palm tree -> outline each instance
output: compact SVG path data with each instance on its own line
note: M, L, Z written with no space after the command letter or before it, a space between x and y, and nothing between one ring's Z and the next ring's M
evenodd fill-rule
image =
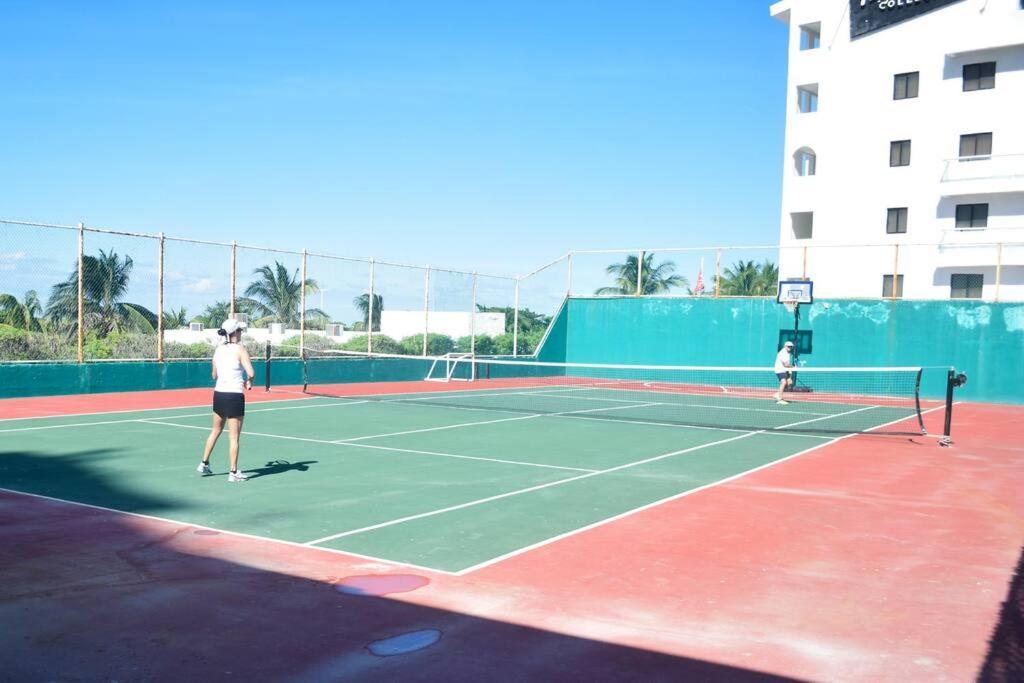
M361 312L361 322L356 324L357 327L361 326L363 330L367 330L367 321L369 317L369 308L370 296L368 292L358 296L353 299L353 305ZM381 315L384 307L382 294L373 294L373 308L372 331L379 331L381 323Z
M320 291L316 281L311 279L301 282L298 269L291 275L285 265L276 261L274 266L264 265L252 272L258 277L244 290L245 297L239 300L239 304L259 318L259 322L278 322L290 327L297 327L300 321L300 311L303 288L307 295ZM312 316L327 317L319 308L306 308L305 313L307 318Z
M178 329L188 326L189 320L185 307L182 307L176 310L172 308L165 312L163 316L163 325L164 329Z
M156 315L146 307L133 303L124 302L134 265L130 256L120 257L116 252L100 250L98 256L84 256L82 265L83 275L83 310L86 327L103 337L114 331L133 331L151 334L155 332ZM72 332L77 331L78 309L78 268L66 280L53 286L46 310L46 317L59 329Z
M688 280L683 276L675 275L675 264L671 261L663 261L660 265L654 266L654 253L643 254L640 294L647 295L669 292L672 288L689 286ZM606 269L607 274L614 276L615 286L602 287L594 292L598 295L637 295L638 256L628 256L623 263L610 264Z
M758 265L753 261L744 261L740 260L724 270L720 288L722 294L732 296L768 296L775 292L778 280L778 270L775 264L767 260L762 264Z
M766 259L760 268L760 287L762 295L776 295L778 290L779 274L778 266L774 263Z
M23 301L19 301L13 294L0 294L0 323L10 325L28 331L41 331L42 327L40 319L42 308L40 300L36 291L30 290L25 293Z

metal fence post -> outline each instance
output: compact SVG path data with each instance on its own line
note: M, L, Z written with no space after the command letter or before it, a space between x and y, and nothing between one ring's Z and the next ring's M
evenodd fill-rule
M373 324L374 302L374 260L371 257L369 271L369 286L366 328L367 336L367 352L372 354L372 340Z
M717 299L720 295L721 267L721 248L717 249L716 248L715 270L715 286L714 295Z
M1002 270L1003 244L999 243L997 247L996 274L995 279L995 302L998 302L1000 298L1000 294Z
M231 251L230 304L230 317L234 318L236 314L236 297L237 275L237 243L232 240Z
M472 288L472 299L470 315L470 337L471 341L470 350L471 355L475 354L475 324L476 312L477 290L477 283L478 277L476 272L473 273Z
M802 256L802 278L807 280L808 267L808 247L804 245Z
M300 357L304 358L305 344L306 313L307 305L307 295L306 291L307 275L307 251L304 249L302 253L300 289L300 304L299 321L300 325L299 344L299 349Z
M573 255L571 251L567 255L567 280L568 278L567 287L567 292L566 297L572 297L573 273Z
M518 357L518 337L519 315L520 277L515 278L514 297L513 332L512 330L513 340L513 349L512 353L513 357Z
M642 250L638 252L637 271L636 296L641 296L643 292L642 284L643 274L644 251Z
M890 299L894 300L898 298L898 294L899 260L899 252L900 248L899 244L894 244L894 251L893 279L891 293Z
M430 279L430 266L428 265L425 270L424 293L424 324L422 354L425 358L428 354L429 317L429 301Z
M77 266L78 277L77 290L77 357L80 364L84 362L84 245L84 223L78 222L78 229L79 234L78 243Z
M158 258L158 292L157 315L157 358L158 362L164 362L164 272L165 250L165 238L162 231L159 235Z

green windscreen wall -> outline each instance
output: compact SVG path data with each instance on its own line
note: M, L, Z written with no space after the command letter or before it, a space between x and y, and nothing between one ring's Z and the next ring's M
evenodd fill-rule
M812 331L813 351L800 359L813 366L955 366L969 375L969 382L956 396L963 399L1024 404L1024 305L942 301L821 300L801 308L800 329ZM606 363L771 366L777 351L781 330L793 329L793 315L772 299L659 298L571 298L553 326L564 325L565 361ZM934 381L942 375L937 370L925 388L930 395L942 390ZM554 345L543 354L555 354Z
M969 383L956 394L962 399L1024 404L1024 305L942 301L831 300L802 307L800 329L811 331L813 350L800 358L811 366L954 366L968 373ZM743 299L573 298L562 305L538 354L538 360L600 363L770 366L779 345L780 331L793 329L793 315L769 299ZM209 361L176 362L0 363L0 398L199 387L212 387ZM422 369L422 360L410 364L356 360L334 381L417 379ZM302 384L302 364L297 360L280 359L273 362L274 385ZM925 392L931 396L941 392L941 370L926 375ZM258 362L256 384L263 385L263 364Z
M89 393L97 393L204 387L213 387L210 361L178 361L161 363L140 361L136 362L94 362L80 365L76 363L0 363L0 398ZM274 362L274 378L276 383L293 385L302 383L302 364L297 360ZM255 367L257 373L255 385L263 385L264 363L256 362Z

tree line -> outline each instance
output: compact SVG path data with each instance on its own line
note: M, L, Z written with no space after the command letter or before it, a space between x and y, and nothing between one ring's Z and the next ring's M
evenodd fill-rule
M104 250L82 257L82 296L87 358L154 358L158 315L144 305L126 301L134 266L133 258ZM52 287L45 305L37 291L27 291L20 299L11 293L0 293L0 359L56 359L73 357L79 317L78 304L78 264L68 277ZM321 290L315 279L301 279L298 269L291 271L282 263L277 262L254 269L253 278L235 303L235 311L247 314L256 327L275 322L294 329L300 325L303 291L307 297ZM636 295L639 274L641 294L652 295L685 288L688 293L695 294L687 278L676 273L676 264L668 259L657 264L653 253L643 255L642 262L634 255L605 268L613 283L595 290L597 295ZM778 266L767 260L760 264L742 260L723 270L719 292L727 296L767 296L775 293L778 279ZM163 312L163 329L177 329L195 321L216 329L231 313L230 301L219 300L207 306L200 314L190 317L184 307ZM351 301L359 316L347 329L379 332L386 301L378 294L363 293ZM502 312L505 317L505 334L492 338L477 334L475 347L478 354L511 353L515 312L513 308L478 305L479 312ZM518 335L522 353L532 353L548 325L551 317L520 308ZM398 353L422 353L422 336L398 340L374 334L374 351ZM428 353L435 354L469 350L471 339L428 335ZM165 344L167 357L202 357L209 354L209 344ZM307 329L323 330L331 318L317 307L307 307L304 312ZM347 350L366 350L366 337L359 337L337 347Z
M157 314L142 304L126 301L135 264L131 257L101 250L97 254L82 257L82 315L87 358L152 358L156 351ZM77 265L68 277L52 287L45 305L38 292L30 290L20 298L8 293L0 293L0 360L64 359L74 357L79 321L79 275ZM246 314L255 327L280 322L287 328L298 328L304 312L307 329L323 330L331 318L317 307L302 308L303 292L307 298L321 289L315 279L301 279L297 268L293 273L284 264L277 262L254 269L253 278L235 303L235 311ZM208 305L200 314L190 317L185 307L168 309L163 315L163 329L179 329L194 321L215 329L231 314L230 301L220 300ZM385 303L383 295L373 294L372 316L369 292L355 297L352 302L360 318L346 328L357 331L379 330ZM531 353L551 318L526 309L520 309L519 330L520 352ZM477 334L476 344L482 353L511 351L514 309L478 305L479 312L503 312L506 320L505 333L494 339ZM400 352L416 347L415 353L422 353L422 337L397 341L374 334L375 351ZM204 357L210 354L210 345L204 342L192 344L165 343L166 357ZM433 334L428 337L428 352L439 353L461 350L468 341ZM364 336L338 347L367 348Z

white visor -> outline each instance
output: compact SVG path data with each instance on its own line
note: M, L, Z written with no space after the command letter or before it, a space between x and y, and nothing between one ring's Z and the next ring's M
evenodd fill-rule
M228 336L239 330L244 330L248 327L245 322L239 321L233 318L229 318L222 323L221 327Z

